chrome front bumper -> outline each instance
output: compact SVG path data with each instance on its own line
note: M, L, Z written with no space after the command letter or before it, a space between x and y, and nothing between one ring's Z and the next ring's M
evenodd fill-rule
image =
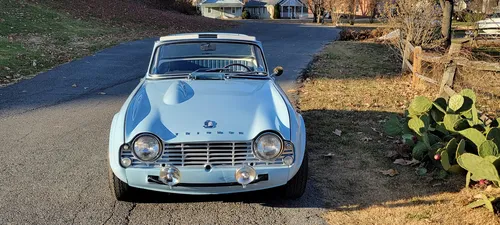
M240 167L213 167L210 172L198 167L178 167L181 175L181 180L179 184L171 187L157 181L160 174L160 168L126 168L127 183L132 187L149 190L163 192L198 195L235 193L259 190L285 185L290 178L289 176L290 166L259 166L254 168L258 175L256 180L244 187L236 182L235 175L235 171Z

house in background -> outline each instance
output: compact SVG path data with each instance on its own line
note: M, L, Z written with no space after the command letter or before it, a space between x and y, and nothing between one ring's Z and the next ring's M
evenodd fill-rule
M245 3L245 8L250 14L251 18L260 19L278 19L274 17L276 7L279 11L279 18L297 19L308 18L308 10L306 4L299 0L251 0Z
M237 0L205 0L200 3L200 9L202 16L213 18L224 19L237 18L241 18L242 10L244 5L241 1Z
M280 10L280 18L300 19L307 18L308 18L308 12L307 5L299 0L282 0L278 3Z
M248 0L244 6L244 9L249 12L251 18L254 19L277 19L273 17L275 16L274 15L275 5L281 0L265 0L261 1L257 0L250 0L249 2Z

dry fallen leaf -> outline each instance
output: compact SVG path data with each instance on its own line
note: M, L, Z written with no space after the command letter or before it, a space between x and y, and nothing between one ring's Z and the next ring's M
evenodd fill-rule
M393 169L388 169L390 170L380 170L378 171L385 175L391 176L391 177L395 176L399 174L397 170Z
M391 150L386 152L386 157L391 158L393 158L399 155L399 154L398 152L394 150Z
M330 158L334 156L334 154L332 153L327 153L329 154L325 154L324 157L329 157Z
M338 136L341 136L342 132L341 130L337 129L334 130L336 131L332 132Z
M477 194L473 196L475 197L473 198L479 199L483 198L483 195L485 194Z
M363 141L366 142L373 140L373 139L368 137L364 137L360 139Z
M392 163L401 165L406 166L412 166L417 165L421 162L415 159L409 160L408 160L400 158L401 159L397 159Z

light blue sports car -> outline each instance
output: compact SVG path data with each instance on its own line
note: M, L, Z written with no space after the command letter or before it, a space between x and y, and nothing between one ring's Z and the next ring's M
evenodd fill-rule
M277 66L271 74L267 66L261 43L251 36L225 33L198 33L166 36L159 39L155 44L147 73L112 120L109 143L110 184L118 201L132 196L135 189L145 189L155 191L197 195L235 193L273 188L285 198L297 198L303 195L306 186L308 169L305 126L302 116L297 113L284 92L274 80L283 73L283 69Z

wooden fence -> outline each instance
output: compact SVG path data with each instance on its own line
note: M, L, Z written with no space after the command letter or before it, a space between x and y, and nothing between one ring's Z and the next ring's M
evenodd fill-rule
M407 41L403 41L402 45L404 46L402 65L402 72L411 71L412 73L412 88L422 80L440 87L439 96L451 96L457 93L453 89L453 85L457 68L457 66L466 67L481 71L487 71L500 72L500 63L493 63L481 61L472 61L458 56L463 43L468 42L466 40L461 43L452 43L450 48L448 54L440 56L432 56L424 53L420 46L415 47ZM422 63L423 61L431 63L443 63L445 67L441 81L435 80L425 75L422 68Z

